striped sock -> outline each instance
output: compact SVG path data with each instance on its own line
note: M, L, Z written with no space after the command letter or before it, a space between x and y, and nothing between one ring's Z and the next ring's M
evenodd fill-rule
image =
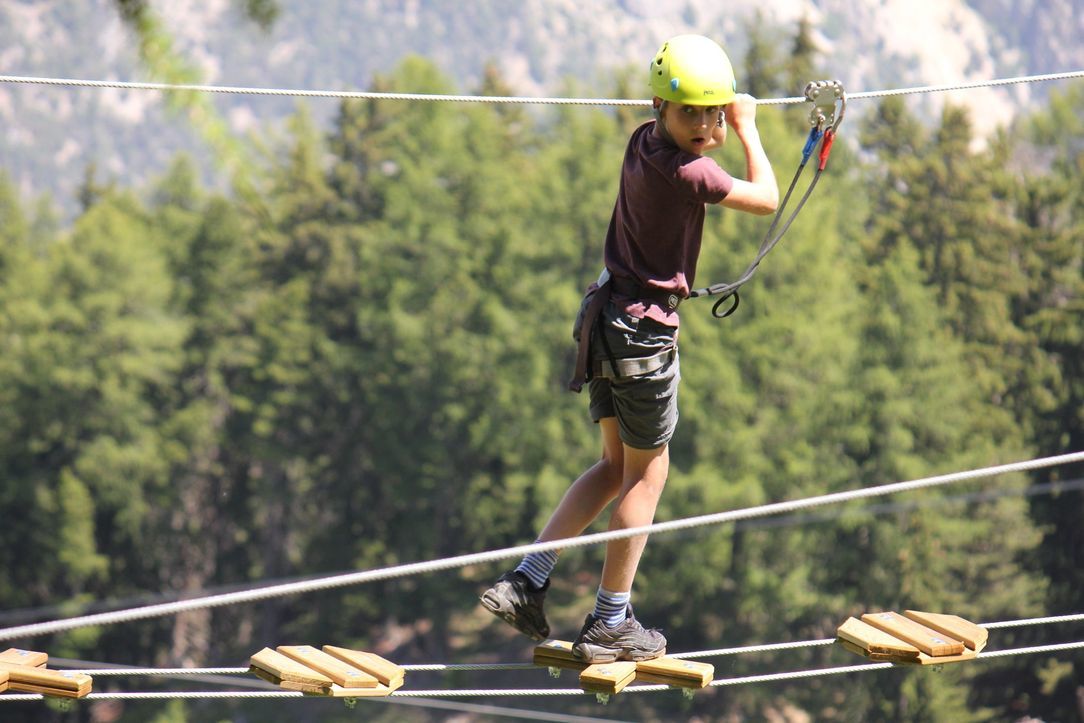
M631 592L620 593L606 590L600 586L597 595L594 616L602 620L605 625L612 628L621 624L627 618L627 607L631 598Z
M544 587L550 575L558 560L560 552L556 550L528 553L517 567L516 571L523 573L535 588L540 589Z

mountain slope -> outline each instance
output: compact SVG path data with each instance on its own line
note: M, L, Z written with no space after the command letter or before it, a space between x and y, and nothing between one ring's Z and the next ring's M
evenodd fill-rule
M205 83L294 88L366 89L375 73L388 73L405 54L421 54L439 64L465 93L477 85L486 62L495 62L517 95L558 95L566 78L591 94L607 93L608 79L617 69L638 68L666 36L693 31L720 39L740 67L746 47L745 32L758 12L785 54L798 20L806 16L814 24L824 75L842 79L849 92L948 83L1084 68L1084 14L1075 10L1076 0L885 0L875 5L863 0L733 0L722 9L695 5L685 0L627 0L584 4L575 0L527 0L514 4L491 0L465 4L434 0L325 0L319 3L282 0L282 15L269 35L244 22L230 0L152 2L183 53L203 71ZM67 204L88 163L95 163L102 175L133 183L160 170L178 149L201 149L193 133L163 111L160 94L144 91L98 90L0 84L1 165L26 195L48 191ZM108 0L78 3L40 0L0 3L0 74L133 80L146 78L134 58L132 39ZM969 104L979 133L1009 122L1015 112L1049 91L1038 84L914 96L915 107L934 111L946 100ZM309 103L317 119L331 116L335 101L219 96L214 101L237 133L278 120L300 102Z

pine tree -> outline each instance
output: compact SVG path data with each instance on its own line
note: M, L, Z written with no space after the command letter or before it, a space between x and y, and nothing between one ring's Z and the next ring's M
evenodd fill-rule
M808 17L804 16L799 22L793 38L789 57L786 64L786 85L785 92L791 95L798 95L802 93L806 85L811 81L819 80L816 60L818 51L813 35L813 25Z
M1051 96L1050 107L1021 122L1021 142L1013 161L1017 171L1015 216L1021 224L1014 236L1014 266L1021 269L1028 283L1012 297L1013 320L1028 333L1029 346L1019 350L1020 380L1011 399L1021 428L1028 431L1037 454L1051 455L1084 449L1084 385L1081 381L1083 373L1084 339L1079 322L1084 303L1084 199L1078 181L1084 162L1081 146L1084 128L1079 116L1084 107L1084 88L1078 84ZM1050 615L1080 609L1082 603L1079 552L1084 544L1078 520L1084 511L1084 494L1058 485L1081 479L1084 466L1078 464L1039 471L1032 476L1036 482L1055 485L1050 494L1031 497L1031 512L1044 534L1036 557L1050 584L1045 608ZM1058 662L1050 659L1011 667L1000 680L993 677L991 702L1020 707L1028 700L1027 713L1049 719L1070 719L1078 712L1080 665L1074 661ZM1019 631L1012 638L1023 645L1045 642L1046 638L1029 631ZM1011 674L1013 684L997 687Z
M1013 365L999 358L1001 352L1019 343L1020 335L1007 312L1017 281L997 263L1008 261L1011 224L1004 212L1004 185L999 185L997 148L988 156L971 153L969 125L959 111L949 108L929 143L899 103L885 103L864 138L876 147L883 181L874 195L867 256L871 265L864 275L872 299L861 386L867 389L870 437L864 466L870 479L908 478L927 474L932 462L955 468L976 467L1001 457L1020 458L1027 450L998 394L1009 387ZM947 491L925 496L929 511L900 514L897 529L858 526L884 563L876 568L884 577L854 579L871 585L869 593L894 588L899 597L891 604L961 610L978 619L1029 614L1039 610L1042 585L1025 564L1039 537L1019 496L968 507L966 516L952 515L958 507ZM918 690L911 680L901 688L883 689L882 699L897 701L895 715L922 719L931 713L912 710ZM1023 477L997 480L998 488L1017 494L1026 482ZM978 674L970 670L958 680L963 685ZM990 544L995 530L1011 530L996 537L999 544ZM895 402L881 395L894 389Z
M747 93L756 98L769 97L780 89L780 64L777 51L778 40L775 36L775 30L768 27L762 13L758 10L752 19L745 23L746 40L748 44L741 66L741 71L738 76L738 87L740 92Z
M6 280L0 333L7 341L2 385L9 390L0 447L10 477L3 505L10 543L24 550L5 578L19 590L8 599L17 604L54 603L105 589L110 570L126 570L128 561L116 548L140 540L149 491L166 480L154 407L171 381L183 326L167 309L171 285L154 235L133 199L115 194L103 199L79 219L73 232L38 256L27 256L21 261L19 274Z

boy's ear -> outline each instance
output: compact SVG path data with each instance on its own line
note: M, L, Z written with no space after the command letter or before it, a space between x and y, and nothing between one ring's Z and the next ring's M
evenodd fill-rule
M661 97L657 96L653 96L652 102L654 110L661 110L661 107L664 101Z

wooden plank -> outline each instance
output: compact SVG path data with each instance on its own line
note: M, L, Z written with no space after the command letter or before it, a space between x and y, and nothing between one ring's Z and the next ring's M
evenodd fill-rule
M300 683L328 688L333 684L332 680L325 675L309 668L282 654L269 648L264 648L250 658L250 670L258 668L272 675L281 681Z
M549 639L535 646L533 660L534 664L547 667L553 667L571 669L581 671L589 665L573 654L571 642L554 639Z
M636 665L636 681L665 684L678 687L695 688L704 688L713 680L714 672L714 666L708 663L665 657L644 661L638 661Z
M364 651L360 651L328 645L324 645L322 649L325 653L356 667L374 677L381 685L390 686L397 682L401 685L405 677L405 668L389 661L378 655Z
M952 663L969 661L977 658L977 653L965 647L963 653L956 655L931 656L924 653L920 655L917 660L901 660L892 662L902 665L938 665Z
M862 616L861 620L913 645L926 654L936 657L962 654L965 647L963 643L894 612L882 612L880 613L868 613Z
M635 680L689 688L701 688L710 683L714 675L714 668L711 664L664 657L648 661L639 661L636 665ZM533 663L540 666L570 669L585 671L590 665L576 657L572 650L572 642L555 639L549 639L535 646L533 657Z
M401 679L391 685L379 685L373 688L346 688L338 685L334 685L326 692L320 694L330 697L350 698L363 697L381 697L389 695L403 685L403 681Z
M13 692L20 692L40 694L46 696L78 699L84 697L92 691L92 686L88 684L73 690L69 689L56 688L49 686L42 686L19 683L9 683L9 690Z
M881 662L906 663L916 663L923 654L919 652L917 657L908 657L885 653L868 651L844 639L840 638L836 641L847 651L858 655L872 661Z
M984 628L956 615L925 612L910 610L904 610L904 616L952 638L962 641L970 650L978 652L984 649L988 641L988 631Z
M3 692L9 689L8 688L9 682L8 673L6 669L0 669L0 692Z
M871 652L858 645L851 642L843 638L837 638L836 642L845 650L870 660L879 661L888 661L892 657L888 654Z
M867 653L917 659L920 652L918 648L854 617L850 617L837 630L837 638L859 647Z
M636 678L636 662L619 661L617 662L593 664L585 668L580 674L579 678L581 687L587 691L608 694L614 694L619 692Z
M387 686L381 684L372 688L347 688L334 684L327 686L315 685L291 681L280 680L275 676L257 667L253 667L249 670L262 679L277 685L286 690L298 691L309 695L327 697L375 697L386 696L403 685L403 679L398 680Z
M320 685L290 681L285 681L270 673L256 666L250 666L249 672L266 681L276 685L286 690L290 690L308 693L319 694L323 694L330 690L329 686Z
M76 691L91 684L91 677L83 673L52 670L45 668L19 665L11 663L0 662L0 667L8 672L9 688L13 690L23 690L22 686L32 686L71 691Z
M311 669L320 672L328 677L336 684L346 688L375 688L379 683L376 677L346 662L308 645L299 646L278 646L277 651Z
M950 656L930 656L921 652L917 658L903 657L882 653L871 653L864 650L860 647L840 638L837 642L846 650L875 662L888 662L898 665L936 665L968 661L977 658L977 653L965 648L964 653L960 655Z
M32 651L14 648L10 648L0 653L0 662L3 662L32 667L44 667L48 661L48 655L43 652Z

